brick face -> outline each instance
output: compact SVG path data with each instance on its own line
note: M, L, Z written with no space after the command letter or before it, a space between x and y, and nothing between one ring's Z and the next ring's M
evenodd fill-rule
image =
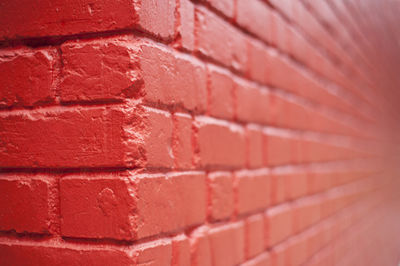
M197 125L198 147L199 165L205 167L221 167L228 168L230 167L237 168L244 165L245 161L245 144L244 131L240 126L205 117L200 117L195 120Z
M319 265L397 265L399 240L398 167L398 79L399 58L396 38L399 34L396 1L378 1L202 0L44 0L40 1L10 0L0 4L0 173L0 265L144 265L148 266Z
M27 176L22 178L17 175L12 177L4 176L0 180L0 189L2 196L0 203L2 211L0 215L0 227L2 231L9 231L14 230L19 233L25 232L36 233L49 233L50 226L51 212L48 202L50 199L50 185L48 181L43 180Z
M141 157L138 147L134 142L129 143L124 140L129 133L125 124L128 111L118 108L94 107L96 108L62 109L51 111L37 111L17 113L2 113L0 122L1 138L5 145L0 153L1 167L8 168L24 167L43 168L47 167L58 168L121 166L135 165Z
M35 50L29 49L9 49L0 52L0 72L2 73L0 77L0 107L3 108L17 106L23 106L28 107L54 103L55 99L55 83L58 73L57 65L58 59L57 49L49 48L47 49L39 49Z
M77 176L63 178L60 182L60 209L62 217L61 230L61 235L69 237L100 238L131 239L135 238L135 226L133 222L132 214L135 207L133 198L131 198L129 194L130 181L111 176L107 178L99 179L91 179Z
M209 207L210 218L213 220L225 219L231 217L234 211L234 187L233 177L231 173L227 172L213 172L208 175L208 179Z
M144 99L151 103L158 103L164 105L176 106L200 112L204 112L207 104L206 73L204 64L188 57L180 55L171 50L161 46L146 44L140 45L139 62L143 81Z
M140 93L142 81L137 73L137 63L133 60L135 51L133 47L128 47L125 41L109 40L111 41L67 42L61 46L63 67L63 78L59 89L61 101L67 102L82 101L119 100L125 98L131 98Z
M204 174L187 172L189 173L170 174L166 176L160 175L143 175L135 177L135 182L137 202L136 208L137 212L137 236L140 238L159 234L160 233L173 231L183 227L198 225L204 222L206 217L206 187Z
M1 23L6 26L1 32L1 40L25 37L39 37L69 35L94 32L100 33L104 31L117 30L129 28L135 28L143 30L161 38L172 38L174 32L175 16L174 18L175 4L175 0L170 0L157 3L152 1L142 0L133 2L122 0L112 4L105 1L100 2L86 1L74 1L67 3L61 0L53 2L43 2L38 6L20 0L15 2L4 4L3 9L8 16L3 16ZM36 8L39 12L33 12ZM22 5L22 9L17 8ZM71 21L67 24L65 21Z

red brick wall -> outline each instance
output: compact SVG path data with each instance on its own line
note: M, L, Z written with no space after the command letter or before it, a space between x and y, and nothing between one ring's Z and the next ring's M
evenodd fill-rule
M284 265L395 265L400 259L398 217L392 172L382 162L384 133L381 118L386 112L380 90L389 86L380 80L385 73L378 53L369 56L380 34L364 30L375 1L362 1L202 0L116 0L52 0L11 0L0 4L0 265ZM385 4L386 10L399 6Z

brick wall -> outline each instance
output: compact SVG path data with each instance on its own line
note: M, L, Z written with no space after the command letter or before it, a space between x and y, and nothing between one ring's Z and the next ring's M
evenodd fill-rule
M208 0L119 0L115 1L73 0L34 1L12 0L0 4L0 265L250 265L395 265L400 260L398 210L395 181L396 172L387 163L385 150L390 144L382 117L387 118L390 110L382 90L390 91L389 79L397 73L385 71L385 58L375 51L380 34L369 27L376 3L372 1ZM386 2L381 10L400 10L398 4ZM394 11L382 25L393 26ZM381 54L390 57L390 50Z

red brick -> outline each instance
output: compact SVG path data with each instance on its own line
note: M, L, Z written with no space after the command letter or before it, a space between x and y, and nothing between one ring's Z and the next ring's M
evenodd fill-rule
M0 190L4 195L0 203L0 265L98 265L263 265L362 264L382 264L380 259L371 260L373 252L366 257L355 253L347 257L352 246L362 242L361 251L376 251L375 241L362 241L373 231L379 235L379 218L385 211L395 187L385 179L375 180L385 165L379 165L379 171L366 173L376 158L385 158L384 149L376 147L391 134L379 134L384 128L385 108L372 108L386 105L373 90L391 82L376 82L374 78L386 76L383 70L373 71L377 62L361 54L369 47L358 26L346 29L323 17L326 11L307 1L227 0L118 0L112 4L91 0L72 0L68 5L57 0L33 4L17 0L0 6L7 14L0 19L5 28L0 30L0 110ZM348 27L372 10L359 3L346 3L343 10L335 10L336 3L325 4ZM382 69L396 69L393 62ZM342 11L353 21L342 19ZM347 33L337 34L342 27ZM359 226L362 220L370 221Z
M310 193L316 193L324 190L329 188L331 186L332 180L331 182L332 177L332 174L328 172L329 173L319 172L310 172L308 175L309 184L310 188Z
M5 113L0 121L0 128L4 128L0 134L7 144L5 150L0 154L0 158L4 156L2 167L52 167L56 168L97 167L119 167L145 165L149 167L169 167L173 165L173 161L171 149L172 139L172 120L169 113L149 108L142 108L134 106L103 108L97 107L93 108L55 109L48 111L17 112ZM33 156L31 151L35 151Z
M333 214L337 211L339 203L341 199L338 192L337 191L331 192L333 191L329 191L329 192L325 197L321 203L321 207L320 214L322 218L325 218L332 215Z
M52 36L69 35L93 32L100 32L121 29L134 28L138 28L145 31L165 39L173 37L174 33L175 18L174 14L175 10L175 1L170 0L166 1L158 2L143 0L132 2L125 0L120 0L116 3L110 3L106 1L99 2L86 0L84 1L73 0L66 3L60 0L52 1L44 1L38 4L29 3L21 0L5 3L2 7L4 15L1 19L0 22L4 27L0 32L0 39L7 39Z
M113 266L128 265L134 264L132 260L126 252L116 249L99 247L95 248L83 248L80 246L75 247L51 246L38 244L32 245L31 243L27 244L21 243L0 243L0 249L1 265L19 265L21 266L36 265L108 265Z
M269 134L264 136L266 139L266 147L265 147L267 155L266 156L266 164L270 166L284 165L289 164L293 164L298 162L297 156L298 152L298 141L292 138L284 136L272 135Z
M32 49L22 48L20 49L8 49L0 52L0 108L4 107L21 106L27 107L52 103L55 101L55 83L57 79L57 74L58 58L56 50L51 48L45 49Z
M275 7L284 12L285 15L292 19L295 13L293 9L293 5L294 6L291 2L293 1L283 0L271 0L271 5L272 3Z
M170 265L172 260L172 245L170 239L159 239L157 240L141 244L134 247L132 251L133 255L132 254L134 264L131 265Z
M126 178L121 178L111 175L102 177L78 176L65 177L60 180L60 207L62 219L61 228L61 232L63 236L72 237L95 238L111 238L129 240L135 238L135 227L134 220L135 202L130 192L131 188L130 181Z
M0 39L12 39L20 37L28 37L51 36L75 34L87 32L94 32L131 27L134 25L135 19L134 5L129 1L125 0L121 0L116 3L112 3L105 1L100 2L72 0L67 3L61 0L51 1L44 1L37 3L18 0L5 3L2 8L4 14L0 20L0 24L4 26L0 32ZM69 21L69 23L64 22Z
M80 177L63 178L61 182L61 210L63 218L62 229L63 235L73 237L97 238L136 239L174 230L188 226L199 224L205 220L206 208L206 191L204 174L189 173L171 174L167 176L159 175L152 176L146 175L129 178L120 178L112 177L96 178L90 177L85 179ZM158 187L158 192L152 195L153 187ZM160 217L168 217L169 219L160 220ZM85 200L80 200L82 195L85 195ZM135 197L130 193L135 190ZM164 203L169 202L167 207Z
M187 169L192 168L193 157L192 136L192 117L186 114L180 113L173 114L174 130L174 134L173 151L175 162L175 167L179 169Z
M288 193L288 199L292 200L298 198L307 194L308 190L308 177L305 173L301 173L295 172L297 173L291 173L287 175L286 181L287 181L286 185Z
M325 88L318 79L306 72L301 70L300 68L289 68L290 72L290 79L293 84L294 85L284 88L306 98L313 100L317 102L337 109L341 111L360 116L359 112L358 112L347 102L330 91ZM298 43L294 46L301 46Z
M271 107L274 112L271 115L271 123L276 125L280 127L286 127L296 129L309 129L311 124L304 121L311 121L312 115L307 108L281 95L276 95L276 94L271 97Z
M196 266L209 266L213 265L212 263L212 259L210 243L207 233L208 232L208 228L204 226L202 226L193 231L190 236L191 254L191 265Z
M233 178L231 173L227 172L211 172L208 176L210 199L209 213L210 217L213 221L218 220L229 218L233 214L234 208Z
M270 106L268 105L269 101L269 93L265 90L255 85L250 83L237 80L236 84L237 106L236 115L238 120L245 122L253 122L261 124L266 124L269 120Z
M293 32L295 31L292 26L283 19L280 19L276 20L275 18L275 25L271 25L273 28L274 26L278 29L276 29L277 33L277 41L276 39L278 49L285 53L290 54L292 54L294 49L292 49L292 40Z
M201 0L203 1L209 4L209 5L225 15L226 16L230 18L233 18L235 10L234 1L232 0Z
M305 110L308 114L309 119L309 123L306 128L312 130L335 134L353 136L355 137L366 136L366 134L357 129L353 126L350 126L350 123L344 120L340 121L339 120L322 113L317 112L313 112L310 108L304 107Z
M331 227L332 226L327 223L321 223L323 224L319 224L311 229L312 234L309 235L307 243L307 253L309 254L313 254L317 252L321 247L323 247L324 243L329 241L333 238L328 234L330 231Z
M237 13L236 22L240 25L245 28L249 31L258 36L265 41L270 41L270 32L268 27L266 27L268 20L270 20L271 13L270 9L266 3L260 0L254 0L250 2L243 0L237 0Z
M194 47L194 4L189 0L179 0L179 15L178 38L178 42L174 45L180 48L190 51L193 51Z
M236 183L237 195L237 213L242 214L264 209L269 205L270 201L270 180L269 173L265 170L245 170L238 172L234 175L237 179Z
M307 254L307 236L303 234L299 235L298 235L293 238L289 240L288 247L287 257L288 259L287 261L288 265L303 265L306 261L309 256L313 254Z
M190 265L191 261L190 252L191 252L190 248L190 244L189 240L184 234L180 234L172 239L172 260L171 265L174 266L181 266Z
M297 14L293 16L294 21L305 31L307 35L313 39L320 45L326 49L332 54L336 56L336 60L341 57L341 50L332 37L332 34L325 30L323 26L309 10L307 10L303 4L299 3L292 3L292 6L287 6L292 9L292 13ZM286 8L282 8L283 12L286 12Z
M155 1L145 0L140 0L129 5L133 6L136 12L138 21L136 26L145 31L164 39L170 39L174 36L175 24L175 11L176 1L174 0Z
M351 182L357 180L364 178L368 176L373 175L374 171L370 171L370 170L365 169L363 170L351 170L335 171L331 173L331 181L332 185L343 185Z
M245 245L246 257L247 259L252 258L256 256L261 253L264 249L264 220L262 214L259 214L248 217L245 222Z
M286 43L285 38L287 38L286 32L285 32L287 25L286 27L286 23L284 20L281 15L280 15L276 12L271 12L269 17L270 17L269 21L270 27L269 25L270 35L270 40L271 44L275 46L280 50L287 51L286 46L285 48Z
M271 98L270 106L271 110L270 115L270 123L280 127L285 127L302 130L310 130L338 134L359 136L356 131L343 123L324 114L319 110L314 109L309 106L303 104L298 101L282 95L272 94L270 100Z
M284 57L275 50L273 49L267 49L268 56L268 60L266 61L268 72L267 79L268 85L271 85L275 87L291 91L293 90L292 84L293 86L292 78L294 74L295 70L293 65L288 59Z
M196 8L195 13L195 37L196 51L221 63L228 67L232 67L237 70L244 72L247 64L247 55L246 50L247 48L245 38L240 32L223 20L210 12L202 8ZM228 46L225 44L231 44Z
M209 87L208 104L208 114L215 117L231 120L233 119L234 111L234 92L233 81L231 76L228 72L216 67L209 65L208 68Z
M309 266L334 266L335 264L335 260L333 257L333 255L332 246L330 246L325 249L324 249L313 256L310 261L308 261L306 265Z
M248 168L258 168L262 166L263 164L263 134L261 130L258 126L254 125L249 125L246 127L247 147L247 153L248 151L247 160L247 164Z
M244 266L267 266L272 265L271 262L271 258L269 254L265 252L250 260L249 260L242 264Z
M191 110L200 111L205 111L207 102L206 75L206 71L203 64L185 55L181 55L163 47L150 44L142 44L139 55L140 67L142 71L143 84L145 97L146 102L175 106Z
M293 231L298 232L302 231L315 223L320 219L320 207L321 209L320 203L321 199L315 196L313 197L305 198L297 200L293 208Z
M0 180L0 194L2 195L0 199L0 209L2 210L0 214L0 231L6 231L15 230L15 232L20 233L26 232L33 233L49 233L51 221L50 204L49 205L51 185L49 181L43 180L27 175L22 176L18 175L3 175Z
M292 234L292 212L290 206L287 204L282 204L267 210L265 218L266 230L266 246L269 247L273 246L279 243L288 237Z
M163 167L170 168L173 166L172 143L172 138L173 124L171 116L169 113L152 108L144 107L147 125L147 130L144 144L144 148L146 153L146 157L147 161L146 166L149 167Z
M206 182L204 174L197 172L184 172L165 175L159 174L146 174L134 176L135 187L137 200L136 210L137 222L137 237L140 238L151 236L203 223L206 217ZM157 193L154 193L156 188Z
M249 39L248 42L248 74L250 78L261 83L267 84L268 80L269 72L269 66L268 62L270 57L269 48L260 41L256 40Z
M111 39L90 41L68 42L61 45L63 68L62 72L63 78L59 89L61 101L69 102L76 101L115 100L120 100L124 98L131 98L139 95L141 92L142 81L139 74L137 63L134 59L138 49L131 45L129 46L127 40L123 38Z
M46 167L63 168L92 167L127 167L142 164L142 157L138 150L138 144L135 137L129 132L136 131L140 132L132 122L140 124L140 120L138 116L132 113L140 111L135 107L123 109L119 107L107 108L94 107L96 108L55 108L48 111L39 110L35 111L9 112L2 113L0 119L0 137L6 145L0 152L1 167L27 167L42 168Z
M283 242L283 243L277 245L272 248L270 252L271 256L271 265L278 266L286 266L288 262L288 247L287 242Z
M276 205L283 202L287 200L287 186L286 188L287 180L287 176L286 174L278 173L273 173L271 176L271 194L270 192L271 198L271 205Z
M237 223L233 224L229 224L211 229L209 232L209 238L210 246L212 254L212 265L218 266L221 265L238 265L244 261L244 227L243 223Z
M341 146L337 146L330 143L324 143L320 141L312 140L301 140L299 143L299 154L300 152L299 158L300 162L321 162L325 161L346 160L357 158L366 158L367 154L357 150Z
M244 130L239 126L222 121L205 117L197 117L195 121L196 126L198 163L200 167L213 168L217 167L228 168L236 168L244 166L246 158L245 157L245 141Z

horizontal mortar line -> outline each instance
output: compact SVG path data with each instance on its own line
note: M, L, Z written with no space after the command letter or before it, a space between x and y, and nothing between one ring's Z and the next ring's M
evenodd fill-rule
M97 32L80 34L72 35L65 35L66 39L62 39L56 44L60 44L68 40L77 39L90 39L95 37L109 37L121 35L125 35L135 33L135 29L127 29L123 30L119 30L109 31ZM144 33L140 31L137 32L141 33L137 36L140 37L144 37L157 42L163 41L161 40L156 38L152 35ZM42 39L45 37L39 37L35 39ZM287 54L281 52L280 50L280 54L286 55ZM341 98L337 95L332 95L339 98ZM222 64L222 66L226 68L226 66ZM52 38L51 35L50 37L46 37L48 38ZM304 68L308 69L308 66ZM100 33L104 33L104 36L102 34ZM59 36L60 38L63 36ZM167 44L169 43L165 43L163 44ZM36 38L31 38L34 39ZM25 39L20 39L23 40Z
M334 55L326 48L318 44L306 31L299 25L295 23L289 18L286 16L287 15L274 5L271 4L271 6L287 23L304 37L310 45L319 51L324 55L328 55L329 56L324 56L324 58L328 58L331 63L335 66L337 65L332 61L333 60L329 57L334 57L344 64L340 58L338 58ZM341 72L347 78L351 80L351 76L350 78L347 73L346 73L342 71ZM357 92L363 95L361 91L357 88ZM319 19L316 19L318 24L320 24L318 20ZM335 44L339 45L336 41ZM354 60L351 61L354 62ZM313 15L312 16L315 18Z
M77 250L82 251L92 251L108 249L112 248L113 249L120 248L121 251L124 251L126 246L128 246L121 241L115 240L103 241L92 239L95 241L85 242L78 242L80 241L72 242L66 241L61 237L57 235L52 235L48 238L37 239L22 235L21 236L0 234L0 244L7 245L19 245L35 247L52 248L64 248Z
M139 167L135 168L123 167L100 167L60 168L38 168L4 167L0 167L0 175L11 174L54 174L58 175L77 174L100 174L123 173L133 171L132 175L151 174L185 173L190 172L204 172L227 171L237 172L246 170L247 171L268 170L272 171L283 170L288 170L288 168L292 168L295 170L312 170L313 168L328 167L328 166L335 167L342 164L351 166L354 163L359 163L371 160L373 158L353 158L355 159L343 160L337 160L318 162L313 162L293 164L285 164L273 166L266 166L255 168L232 168L232 166L221 166L198 168L188 169L158 168L153 168Z
M97 249L121 247L119 248L133 248L144 243L148 243L162 239L171 239L176 236L183 234L187 235L185 232L190 226L182 228L179 228L173 231L158 234L137 239L127 240L123 240L111 238L97 238L73 237L47 234L15 233L15 231L0 231L0 245L3 241L8 245L10 240L14 244L27 244L30 246L36 246L40 243L44 243L43 247L62 247L73 248L81 250L81 246L89 247L93 247ZM192 229L203 226L205 223L191 226ZM91 251L91 248L87 249Z
M292 204L293 200L290 200L274 206L270 206L255 213L247 214L244 216L238 217L234 220L227 223L223 221L219 221L212 223L204 223L193 226L179 228L170 232L167 232L134 240L122 240L110 238L95 238L75 237L71 237L59 235L32 233L17 233L13 230L9 231L0 231L0 245L2 239L5 240L5 244L12 244L8 242L12 240L14 244L27 244L30 246L37 246L37 243L44 243L43 247L52 247L81 248L80 245L85 245L89 244L93 247L105 248L112 247L134 247L143 243L147 243L161 239L170 239L177 235L184 234L189 237L185 230L191 227L191 231L208 224L211 227L217 227L244 221L248 217L255 214L264 214L267 210L276 206L287 204ZM318 193L322 195L326 194L328 190ZM298 233L299 234L308 229L308 228ZM321 219L316 224L322 221ZM285 239L281 242L287 241ZM306 196L300 198L306 198ZM329 217L323 219L329 219ZM93 250L89 248L88 250Z
M283 91L286 96L289 95L289 97L295 97L295 100L287 98L289 102L309 109L313 109L320 114L328 117L329 118L342 123L344 117L348 120L353 121L353 123L345 123L345 125L355 129L360 128L352 126L354 123L366 125L371 125L375 124L371 121L361 119L335 109L331 110L325 108L325 110L317 110L322 107L324 107L302 102L304 100L299 100L300 96L290 93L286 91ZM204 111L200 112L196 111L173 104L161 104L158 102L147 101L143 101L143 105L148 107L170 112L173 113L185 113L194 116L206 116L221 120L227 121L242 125L249 124L255 124L260 125L267 126L270 124L261 124L256 122L250 121L242 121L235 119L230 120L222 118L208 114ZM270 94L275 94L277 90L273 90ZM346 135L340 135L332 133L332 135L344 136ZM278 94L281 97L286 98L279 94ZM336 114L339 117L335 117ZM269 89L265 88L260 88L263 89Z
M355 184L364 182L372 176L367 174L359 179L349 181L345 183L330 187L314 193L309 193L299 197L292 199L288 199L282 202L276 204L270 205L265 208L261 208L255 211L252 211L237 215L237 220L239 221L244 220L254 215L263 214L270 209L272 209L280 206L289 205L291 206L300 201L311 198L319 198L320 200L324 200L324 196L338 189L346 189L346 187L350 187ZM222 224L229 220L229 218L217 221L211 222L209 224L215 225ZM342 194L346 195L349 193L344 193Z
M312 15L315 19L320 25L327 34L330 34L329 29L326 28L325 24L326 24L323 20L321 16L313 6L311 6L303 1L301 1L301 3ZM329 3L327 5L336 18L338 22L342 24L343 28L346 29L347 33L348 35L349 33L346 26L347 25L343 25L342 22L337 16L331 7ZM341 48L341 52L345 52L345 48L344 46L345 44L344 39L340 39L340 41L336 41L337 46ZM363 74L363 79L369 83L368 79L366 79L366 74L363 69L364 68L353 68L358 70L359 72ZM351 62L356 63L355 58L353 58L352 53L346 53L351 60ZM357 51L361 48L357 46L356 46L353 42L351 43L353 48L358 48ZM372 66L369 62L368 65L364 64L363 65L368 67L372 67ZM353 64L353 67L357 66L357 64ZM335 28L336 32L339 29ZM330 22L329 25L332 27ZM336 40L335 38L332 39ZM365 56L362 57L365 58Z
M326 132L322 131L315 131L307 129L292 128L288 128L276 126L271 124L261 124L256 122L250 121L247 122L235 120L227 120L227 119L214 116L206 115L203 113L198 113L188 112L186 113L194 117L208 117L216 120L225 122L229 124L233 124L244 127L248 125L255 125L265 129L276 129L293 133L297 135L297 137L302 134L313 134L317 135L321 138L324 136L330 136L333 138L344 138L358 140L361 138L366 141L368 140L372 141L376 139L371 137L365 136L356 136ZM168 105L160 105L156 103L151 102L143 103L143 106L163 111L173 113L171 114L178 113L182 113L182 111L172 111ZM334 143L329 141L326 143ZM273 134L278 136L280 134ZM343 146L342 144L337 146ZM339 119L334 119L339 121ZM321 140L317 142L322 142ZM285 136L285 134L282 135Z
M346 30L350 39L355 47L357 47L361 55L366 59L369 57L364 54L365 53L364 49L360 46L356 46L355 43L358 43L354 39L352 31L350 30L349 29L348 25L344 24L342 18L341 20L342 15L338 11L336 4L332 4L334 3L328 1L327 3L329 8L338 20ZM350 15L352 14L348 14L348 9L346 9L345 14L346 17L351 20L353 25L352 28L356 30L362 37L364 42L369 46L374 47L374 45L370 43L369 39L365 36L365 32L360 29L357 22L353 20L353 16ZM369 61L370 67L374 66L374 64L370 62Z
M0 167L0 174L22 173L35 174L74 174L79 173L83 174L100 173L98 174L105 173L121 172L134 171L138 171L144 168L138 167L78 167L74 168L62 167L52 167L54 168L48 167L43 168L37 167L39 168L19 167Z
M66 111L76 109L90 109L102 107L119 106L117 105L123 106L127 101L136 99L130 98L126 98L121 100L99 101L80 101L72 103L67 103L69 104L64 103L48 105L42 105L31 107L23 107L1 108L0 111L0 116L11 114L15 114L19 113L24 114L24 113L29 114L29 112L41 112L62 111Z
M285 243L289 243L292 239L297 237L306 232L313 229L313 228L321 225L324 223L329 222L329 220L340 218L340 216L343 216L346 211L348 211L355 207L362 202L363 199L357 199L359 200L355 202L340 209L334 213L328 216L321 219L299 232L295 234L289 236L283 240L273 246L266 249L266 251L271 251L274 247L279 246Z
M330 117L336 120L342 120L343 117L353 120L357 121L357 123L369 123L373 122L364 118L358 117L354 114L349 112L343 111L333 107L320 103L315 100L310 99L306 97L290 91L283 89L272 87L273 89L271 92L276 94L280 96L288 96L289 101L300 105L315 109L320 113Z
M214 65L222 68L229 71L231 74L241 78L246 81L254 84L265 89L269 88L293 95L306 101L314 104L324 108L328 108L340 113L350 116L354 117L354 114L340 110L331 106L324 105L316 100L306 96L300 94L288 89L281 88L275 87L270 84L262 83L258 81L249 79L246 75L238 70L232 68L221 63L209 56L196 52L193 54L183 51L176 50L179 52L190 55L194 56L204 63ZM355 100L360 98L352 96L350 100L346 95L339 95L333 92L328 89L322 84L323 82L318 81L319 86L320 85L321 89L327 91L329 94L348 105L351 106L353 105ZM321 79L317 76L320 74L313 73L308 67L298 63L288 55L282 52L279 52L279 56L287 59L293 63L296 67L301 69L301 71L311 72L312 77L316 76L317 79ZM369 116L365 112L361 112L360 115L367 117ZM347 94L347 89L342 91ZM329 83L335 84L333 81ZM335 85L336 87L340 87L339 85ZM347 101L343 101L344 98ZM367 120L364 117L363 120Z
M0 41L0 50L7 48L16 48L22 45L33 48L42 48L50 46L59 46L64 43L68 41L79 40L91 40L98 39L121 36L127 36L132 35L135 37L144 37L161 43L168 44L174 41L172 40L167 40L163 39L134 27L130 28L122 28L113 30L105 31L86 32L82 33L61 35L44 36L36 37L19 38L4 40Z
M124 99L113 100L103 101L105 100L97 101L99 100L89 101L81 101L66 103L61 103L61 105L45 105L26 108L22 107L18 107L6 108L0 109L0 117L6 115L18 113L25 114L29 114L30 111L37 112L57 111L70 110L67 108L91 108L123 105L128 101L136 101L139 99L131 98L122 98ZM142 105L162 110L171 111L171 108L174 109L174 105L161 105L158 103L150 102L146 102ZM181 112L181 109L192 115L204 115L204 112L194 112L188 109L184 108L179 108L175 112ZM339 118L335 118L330 114L324 114L324 112L318 112L328 116L335 120L342 120ZM245 122L235 121L235 123L240 124L245 124L247 123L256 124L258 123L252 122ZM349 117L349 119L353 119L360 120L349 115L344 115ZM341 136L347 136L345 135L341 135L326 133L327 134ZM358 121L358 123L365 123L368 121L362 121ZM296 101L295 104L304 105ZM265 126L268 124L259 124ZM285 94L290 94L285 91Z
M84 244L87 248L87 244L91 244L91 247L97 248L98 244L101 249L106 249L109 247L127 247L131 246L135 247L137 245L167 238L171 239L173 237L180 234L184 234L189 237L186 231L188 227L184 227L173 231L159 234L135 240L121 240L109 238L96 239L92 238L72 237L68 237L56 235L45 235L25 233L16 233L12 231L4 231L0 232L0 243L2 242L1 239L5 240L5 244L28 244L28 246L37 246L37 242L44 243L43 247L56 247L77 248L81 249L80 245ZM350 206L346 206L338 211L306 228L300 232L287 238L276 245L286 241L293 237L303 233L315 226L334 216L341 215L337 213L342 211ZM359 179L350 183L333 187L318 193L322 195L328 193L329 190L337 189L337 187L351 187L354 183L363 181L363 179ZM233 221L227 223L229 224L243 221L253 214L249 214L245 217L238 217ZM227 224L222 221L210 224L213 227L223 226ZM265 214L263 213L274 206L269 206L268 207L256 213L257 214ZM191 227L193 228L190 230L209 224L208 222ZM275 205L276 206L289 203L291 205L294 200L291 200ZM306 198L313 195L306 195L297 199ZM342 192L343 196L349 192ZM86 250L95 250L90 248L89 248Z
M336 58L336 60L341 62L341 64L346 65L348 65L346 63L341 60L341 58L339 58L328 49L322 45L318 44L318 41L313 38L302 26L296 23L291 19L282 11L278 8L273 5L275 10L294 28L304 36L308 36L306 38L310 44L315 43L312 46L325 52L328 56ZM319 19L315 16L314 12L310 12L309 8L303 3L305 2L299 1L301 2L300 4L304 6L304 7L311 15L317 22L321 27L325 33L329 34ZM339 42L332 42L338 47L341 49L341 52L345 52L341 46ZM342 72L347 78L351 78L352 77L348 77L347 73L343 72ZM353 63L358 63L354 61L354 59L350 56L347 57L351 58ZM365 75L364 71L360 71L364 75ZM368 82L365 78L364 76L363 79ZM349 52L344 54L349 55ZM336 65L333 61L332 64ZM357 64L353 64L352 66L356 65Z
M368 216L369 219L360 220L367 215L367 211L364 211L363 213L363 217L360 218L354 222L344 230L337 236L336 236L328 243L319 249L308 258L307 259L305 262L306 263L310 261L316 256L317 256L332 244L332 242L336 241L338 239L346 233L348 232L352 232L351 229L355 228L359 228L359 220L363 221L367 221L371 223L370 216ZM378 206L384 203L380 203L376 205ZM378 219L379 215L378 217L375 213L376 219ZM359 203L359 204L361 203L357 202L355 203Z
M205 62L200 59L206 59L208 60L213 58L205 56L200 56L199 60L206 64L211 64L215 66L220 67L228 71L232 75L238 77L251 84L254 84L261 89L263 89L271 93L281 93L290 97L295 98L295 101L298 105L301 101L301 105L305 105L308 107L319 109L319 112L332 117L332 114L349 118L356 120L361 123L372 122L365 118L356 116L352 113L340 110L332 106L328 106L319 102L315 99L305 96L290 90L277 87L262 83L255 80L251 80L244 74L226 67L226 66L218 62L214 62L214 59L210 62ZM189 54L182 51L176 50L177 53L183 54L191 56L193 54ZM149 104L156 106L164 106L163 104L150 102ZM359 115L363 116L368 117L366 114L360 113ZM339 98L337 95L332 94L332 98L333 97ZM333 118L340 121L341 120L340 116L339 119ZM190 110L186 110L189 112L194 112ZM349 106L352 104L348 102Z
M332 107L328 107L320 103L314 99L310 99L309 97L302 96L292 92L286 89L281 89L274 87L270 87L276 90L280 90L288 94L288 95L292 95L304 101L309 103L314 107L327 109L331 109L334 113L338 113L338 114L347 116L361 121L365 121L366 120L359 117L354 117L354 114L348 113L337 109ZM123 98L119 99L106 99L89 101L81 100L77 101L61 102L60 106L87 106L108 105L122 103L126 100L131 98ZM18 110L33 110L45 108L52 106L58 106L60 105L40 105L42 106L28 107L13 107L0 109L0 113L3 112ZM267 85L248 79L248 78L238 74L231 71L232 74L238 76L251 83L257 84L259 86L265 88L263 89L268 89ZM181 51L176 51L180 53L185 54Z
M82 109L85 110L97 108L106 108L112 106L119 106L123 107L128 101L137 101L137 99L127 98L123 100L125 101L104 103L94 102L88 102L84 105L79 104L61 105L56 105L36 107L31 109L12 109L8 110L6 109L0 110L0 118L10 115L30 115L34 112L40 113L53 112L57 112L70 111L75 109L80 110ZM351 138L359 139L359 137L352 136L350 135L338 134L320 131L315 131L304 129L289 128L279 127L268 124L261 124L254 122L243 122L235 120L230 120L222 119L217 117L213 117L214 119L226 121L232 123L243 126L248 124L252 124L257 125L264 127L269 127L279 129L286 129L298 134L302 132L307 133L312 133L319 134L322 136L328 136L344 138ZM166 111L171 112L171 111L168 105L164 106L161 106L155 103L144 103L141 105ZM197 116L203 116L204 114L200 113L196 114L191 114ZM363 139L370 140L371 138L365 136ZM339 119L332 118L332 119L339 120Z
M127 30L125 31L117 31L109 31L112 33L106 36L107 37L111 37L115 35L116 35L124 33L131 34L134 32L132 31ZM154 39L158 42L159 40L154 38L150 38L153 36L151 35L144 35L141 37L149 38L154 41ZM75 103L64 103L64 105L79 105L79 102ZM87 103L83 101L80 103L83 105L90 104L89 102ZM79 34L77 35L70 35L73 36L80 36ZM319 103L314 100L311 100L312 101L314 101L315 103ZM248 81L254 82L256 82L252 80L250 80ZM334 97L338 97L337 95L333 95ZM260 85L264 85L265 86L264 84L259 83ZM222 65L222 66L226 68L226 66ZM305 96L300 96L299 94L299 97L303 97ZM309 100L311 99L307 99L307 100L311 101ZM248 80L247 77L246 80ZM99 33L94 33L97 34ZM181 52L183 51L178 51ZM96 37L95 35L94 37ZM98 35L97 37L99 37ZM102 37L101 35L100 37ZM243 73L239 73L241 74ZM239 75L241 76L243 75ZM256 83L258 83L257 81ZM285 91L287 91L286 89ZM112 34L113 33L115 34ZM100 102L101 104L101 101Z
M340 90L344 92L341 93L347 94L349 92L336 83L328 78L316 72L311 68L302 62L290 55L281 50L277 47L275 47L270 44L264 40L260 39L257 35L251 32L244 28L240 25L236 23L234 23L228 20L224 19L225 16L221 16L217 14L221 12L214 12L212 7L210 11L217 15L220 19L221 17L225 22L239 30L243 33L252 37L258 40L268 46L278 51L278 54L286 56L289 60L295 62L296 64L301 66L311 72L318 77L320 77L330 83L335 84L336 87L340 88ZM208 6L203 3L197 1L193 3L196 5L202 6L207 8ZM270 6L281 16L282 16L281 12L279 12L274 6ZM370 105L372 105L368 102L365 102ZM361 98L354 96L359 99ZM315 46L311 44L314 48ZM340 98L339 96L336 97ZM288 23L291 24L293 23Z

